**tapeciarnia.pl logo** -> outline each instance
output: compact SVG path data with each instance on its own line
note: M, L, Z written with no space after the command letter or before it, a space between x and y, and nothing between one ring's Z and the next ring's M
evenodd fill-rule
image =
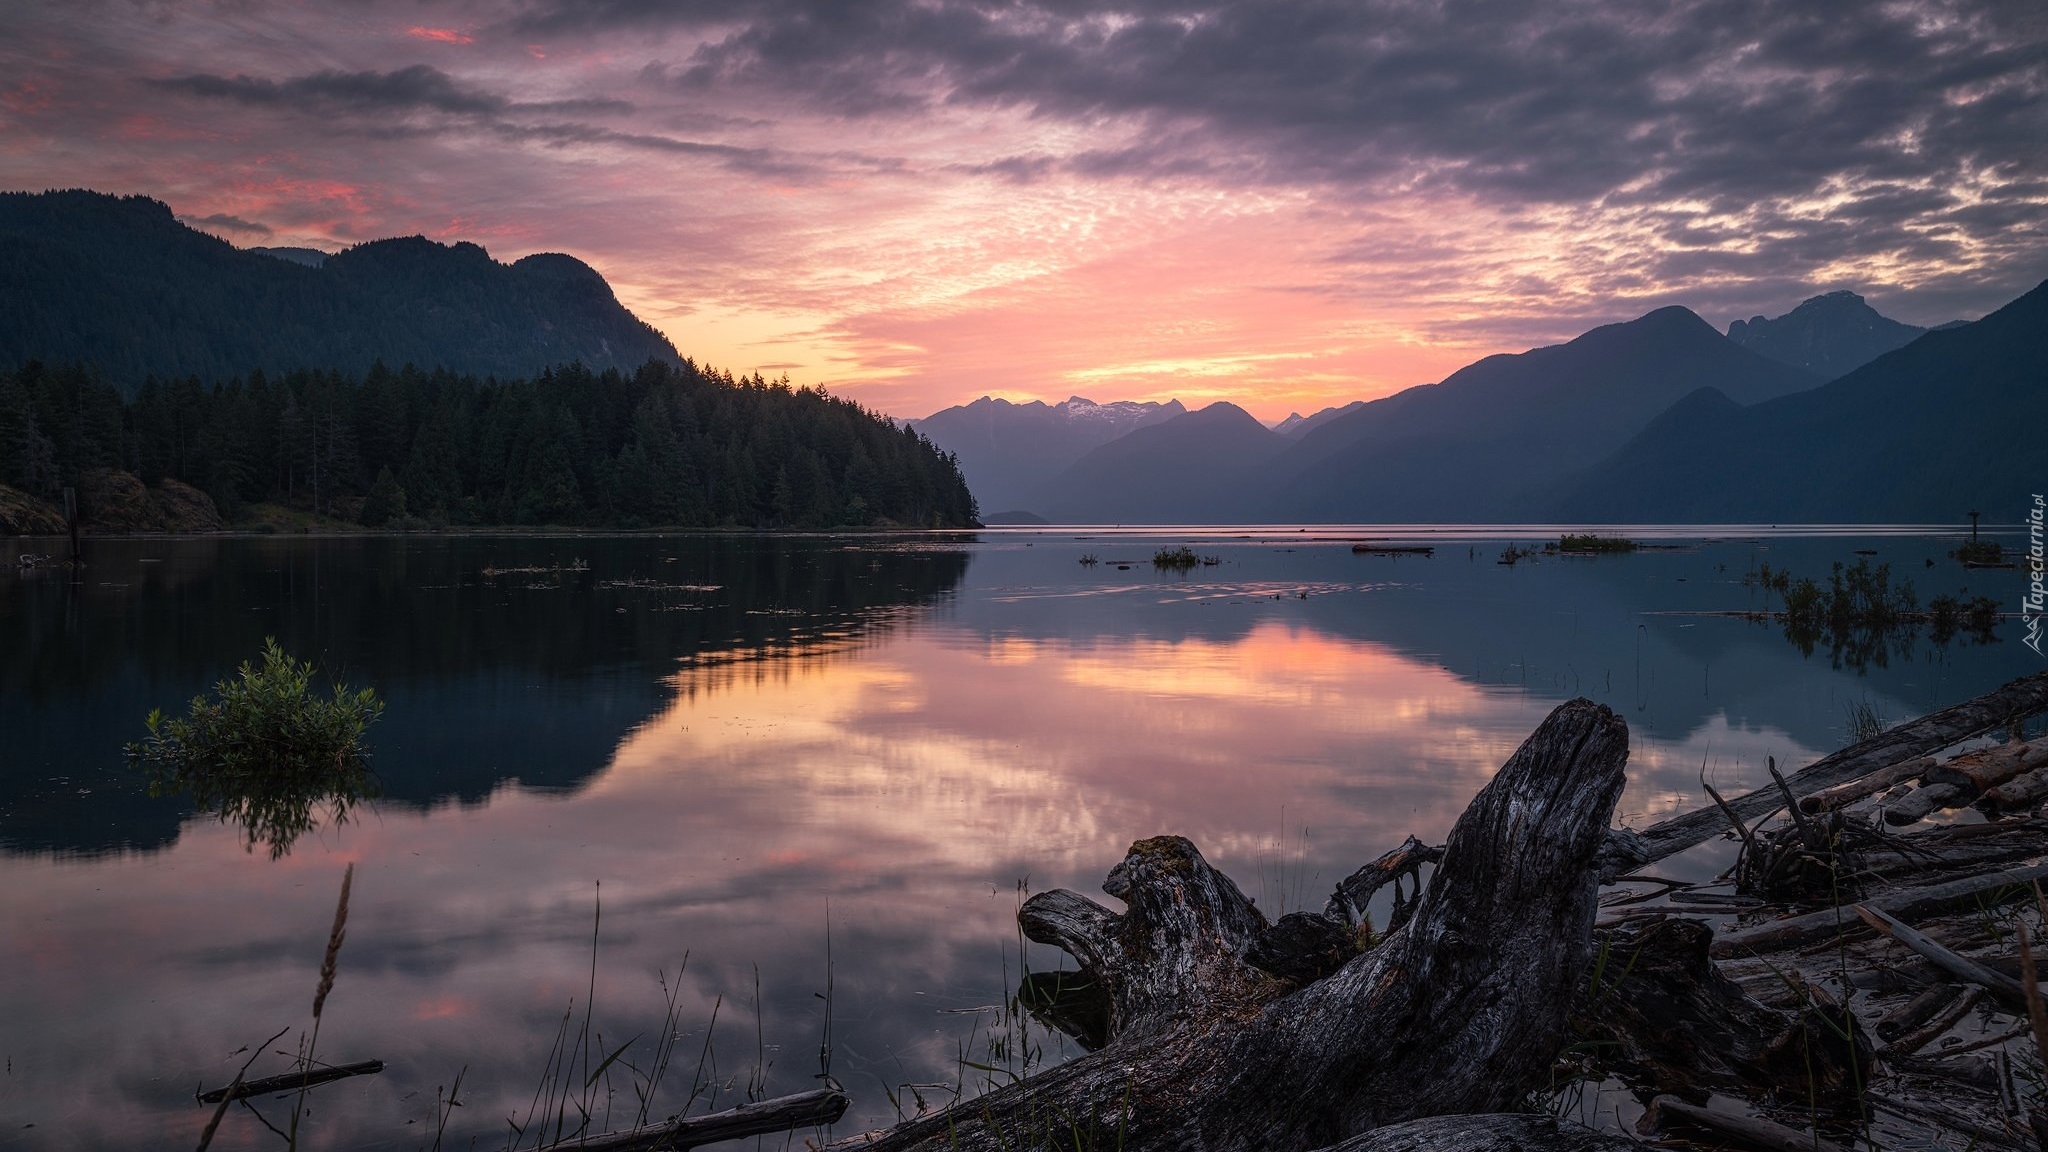
M2044 611L2048 611L2048 588L2044 588L2044 571L2048 571L2048 559L2044 559L2044 498L2042 494L2034 494L2028 518L2030 543L2028 558L2030 585L2022 603L2021 614L2027 633L2023 642L2038 655L2042 655L2042 619Z

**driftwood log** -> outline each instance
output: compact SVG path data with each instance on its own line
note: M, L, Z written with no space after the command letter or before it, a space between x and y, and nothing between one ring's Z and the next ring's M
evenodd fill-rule
M2010 726L2016 720L2048 710L2048 671L2011 681L1999 689L1895 727L1821 759L1790 776L1786 782L1793 794L1803 796L1854 781L1915 758L1931 755L1964 740ZM1642 832L1616 832L1602 862L1609 879L1699 845L1729 829L1728 813L1719 805L1710 805L1662 822ZM1784 792L1776 784L1727 801L1726 808L1743 820L1755 820L1782 805Z
M542 1147L539 1152L672 1152L757 1135L770 1135L837 1122L849 1106L849 1098L837 1090L823 1089L752 1102L719 1112L681 1117L621 1132L581 1135Z
M202 1092L196 1098L203 1103L218 1103L277 1092L296 1091L356 1076L380 1073L386 1067L380 1059L299 1071L247 1081L238 1081L227 1087Z
M844 1147L977 1150L1056 1144L1127 1149L1300 1150L1323 1148L1387 1126L1433 1116L1514 1111L1546 1079L1566 1034L1566 1010L1588 971L1598 885L1598 859L1624 779L1628 728L1610 709L1580 698L1557 708L1473 801L1455 826L1407 923L1311 984L1277 976L1250 957L1275 931L1260 911L1186 839L1168 836L1138 842L1103 887L1127 906L1121 914L1064 890L1034 896L1019 913L1027 936L1065 949L1106 1002L1105 1047L937 1115L845 1142Z

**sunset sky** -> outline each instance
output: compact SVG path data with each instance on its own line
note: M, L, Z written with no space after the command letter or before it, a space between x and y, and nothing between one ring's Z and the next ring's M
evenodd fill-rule
M1670 303L1688 304L1718 326L1840 287L1862 291L1885 313L1921 325L1980 315L2048 278L2048 5L2036 0L1973 3L1483 2L1408 0L1133 0L1113 7L1062 0L331 0L327 3L179 0L11 0L0 7L0 189L83 187L162 198L188 223L239 244L340 246L403 233L481 242L499 259L563 250L595 265L628 305L700 362L820 384L898 416L918 416L974 397L1235 400L1267 420L1433 380L1482 355L1548 343Z

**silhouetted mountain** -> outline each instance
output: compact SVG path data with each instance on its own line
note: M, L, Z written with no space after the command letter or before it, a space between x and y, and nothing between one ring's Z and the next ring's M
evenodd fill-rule
M316 268L323 266L328 258L328 253L317 249L302 247L253 247L245 250L252 252Z
M64 191L0 194L0 346L0 365L36 361L91 364L117 387L130 392L148 375L222 380L256 370L275 372L304 368L364 373L379 361L486 376L529 377L565 361L630 371L650 359L682 360L667 340L620 305L600 275L572 257L548 253L503 266L474 244L442 245L417 236L366 243L325 258L317 267L289 250L245 251L178 223L167 206L153 199Z
M1819 389L1745 407L1709 390L1689 397L1584 476L1554 510L1559 517L1591 521L1751 522L1953 522L1975 508L1994 520L2023 518L2048 469L2048 442L2027 417L2048 393L2048 282L1980 321L1930 333Z
M1170 523L1225 522L1243 518L1268 466L1290 443L1234 404L1222 402L1138 429L1092 451L1030 498L1030 506L1057 523Z
M1298 438L1338 417L1349 414L1363 407L1367 401L1353 401L1346 405L1327 407L1306 418L1294 412L1273 427L1273 432L1291 438Z
M953 453L981 508L991 512L1035 509L1026 501L1054 477L1095 448L1134 430L1183 415L1187 411L1177 399L1163 403L1117 402L1101 404L1076 396L1056 406L1037 401L1021 404L985 396L969 404L952 407L910 423L941 449Z
M1827 380L1838 377L1918 338L1926 329L1892 320L1880 314L1855 292L1837 291L1810 298L1789 313L1771 320L1759 315L1747 321L1732 321L1727 336L1734 342L1778 362L1803 367Z
M1547 506L1565 480L1642 429L1672 403L1701 387L1716 387L1744 401L1764 400L1817 386L1818 377L1740 348L1685 308L1670 307L1629 322L1599 327L1565 344L1483 359L1434 385L1420 386L1365 405L1301 436L1274 465L1267 490L1252 509L1258 519L1277 522L1480 522L1528 518Z

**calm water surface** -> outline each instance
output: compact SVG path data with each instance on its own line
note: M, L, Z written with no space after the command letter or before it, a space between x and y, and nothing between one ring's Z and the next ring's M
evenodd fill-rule
M1631 779L1620 820L1637 826L1697 803L1701 770L1725 790L1756 785L1768 755L1796 765L1843 744L1852 702L1901 719L2038 669L2008 621L1997 644L1912 644L1860 662L1797 649L1774 626L1699 613L1770 606L1742 577L1760 561L1816 576L1865 549L1928 595L1961 589L2016 601L2018 573L1963 570L1944 556L1956 540L1924 530L1631 532L1675 549L1496 564L1508 531L1398 529L1438 547L1433 558L1352 555L1356 529L1111 532L1060 529L935 536L90 540L85 581L15 563L48 542L0 543L0 1148L192 1144L207 1117L192 1088L225 1084L264 1036L305 1025L342 868L357 865L346 946L318 1040L323 1059L385 1059L388 1071L317 1090L305 1140L312 1147L418 1148L434 1142L436 1089L464 1076L446 1146L500 1147L527 1110L566 1011L580 1019L594 978L596 1029L645 1068L663 1017L662 973L678 989L683 1038L654 1114L712 1107L816 1086L826 1072L855 1097L843 1134L986 1078L962 1060L1015 1067L997 1011L1022 964L1056 966L1056 951L1020 947L1013 922L1020 892L1066 886L1091 894L1133 839L1185 833L1271 912L1319 904L1337 878L1412 833L1434 840L1548 710L1575 694L1611 704L1632 727ZM389 702L371 742L384 795L342 828L330 824L279 856L174 798L151 799L120 751L152 706L173 710L256 652L266 636ZM216 1147L265 1149L281 1141L244 1110L230 1111ZM1153 569L1152 551L1185 542L1221 562L1179 577ZM621 1077L613 1117L630 1118L633 1096Z

